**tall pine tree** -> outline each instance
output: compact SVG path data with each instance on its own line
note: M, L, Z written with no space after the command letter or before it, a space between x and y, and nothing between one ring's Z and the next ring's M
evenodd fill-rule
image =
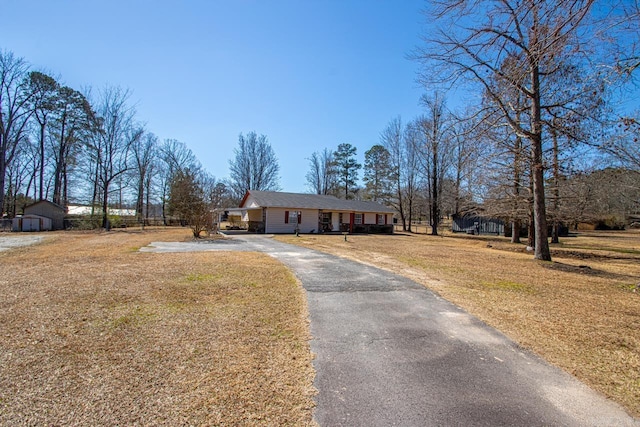
M344 143L339 145L337 150L334 153L334 160L336 168L337 180L340 185L341 190L340 193L346 199L353 199L357 188L358 171L363 166L356 161L356 154L357 148L348 143Z

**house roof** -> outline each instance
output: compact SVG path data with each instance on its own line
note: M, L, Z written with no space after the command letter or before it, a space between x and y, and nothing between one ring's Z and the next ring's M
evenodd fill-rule
M244 205L250 197L258 207L269 207L309 209L317 209L339 211L368 212L371 213L395 213L393 209L372 201L343 200L331 195L324 195L280 192L249 190L245 195L240 205L240 208L248 208L253 207Z
M46 200L41 200L24 207L26 208L24 209L28 209L38 205L47 205L59 210L65 211L64 207L50 201Z

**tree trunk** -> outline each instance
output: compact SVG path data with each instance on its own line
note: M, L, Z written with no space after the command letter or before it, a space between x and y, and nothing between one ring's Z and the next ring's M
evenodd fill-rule
M547 225L545 199L543 154L542 139L541 101L540 99L541 93L539 69L539 61L536 55L532 54L530 57L532 94L531 105L531 137L532 153L533 185L534 212L535 226L535 245L534 258L540 260L551 261L551 256L549 248ZM533 33L538 30L537 25L537 14L534 14L534 26ZM537 43L537 39L535 38L531 41L534 47Z
M434 126L433 166L432 187L432 196L431 221L432 235L437 236L438 234L438 227L440 218L439 205L439 201L438 174L439 170L438 165L438 150L437 146L435 142L437 137L437 126Z
M102 195L102 226L106 231L110 231L110 223L108 215L108 206L109 192L110 182L107 176L107 171L105 170L103 175L102 182L101 190L103 194Z
M5 181L6 167L6 163L3 151L0 151L0 216L1 218L4 212L5 200Z
M61 128L59 145L54 174L54 181L53 202L57 204L62 205L62 174L63 164L65 160L66 147L65 145L66 121L67 115L65 110L62 116Z
M454 215L458 215L459 214L460 206L461 194L460 196L461 181L462 179L460 170L462 166L458 165L458 168L456 172L455 190L454 209ZM460 154L457 155L460 156Z
M144 205L144 191L145 187L144 184L145 176L145 172L141 171L138 184L137 196L136 205L136 215L138 219L142 224L143 227L144 225L143 209Z
M166 186L163 187L162 204L162 215L164 227L168 225L167 220L167 212L166 214L167 208L166 204L167 200L167 195L168 191L166 187Z
M413 208L413 198L412 196L408 198L409 207L408 205L408 226L407 231L411 233L412 231Z
M534 169L533 184L534 188L533 199L534 226L535 236L535 247L534 258L540 260L551 261L551 256L549 247L544 190L544 181L542 159L542 153L541 142L538 142L534 148Z
M535 247L534 258L540 260L551 261L551 256L549 247L546 214L544 190L544 181L542 159L542 153L541 142L539 142L539 146L534 149L534 175L533 179L534 189L534 210L535 232Z
M103 218L102 222L102 226L106 231L110 231L110 222L108 216L108 191L104 191L102 209L102 214Z
M59 157L56 163L54 174L54 181L53 202L59 205L63 205L62 198L63 200L63 191L62 187L63 183L63 159L65 155L64 144L63 146L61 141L60 149L58 155Z
M94 207L97 207L99 189L100 169L100 163L99 154L97 153L95 164L94 163L95 169L95 173L93 179L94 179L93 188L92 200L91 207L91 215L94 216Z
M521 243L520 234L521 222L519 219L515 219L511 221L511 243Z
M39 201L44 200L44 191L43 193L44 185L44 170L45 152L44 154L45 148L45 133L46 121L40 125L40 136L39 147L40 153L39 188Z
M527 242L527 246L533 248L535 247L535 219L533 197L533 181L531 178L529 181L529 189L530 195L527 200L528 206L528 223ZM531 170L530 174L533 175L533 171Z
M150 194L151 178L147 176L146 183L146 190L145 194L146 198L146 203L144 221L143 223L146 225L149 225L150 211Z
M559 243L559 227L560 229L559 217L559 154L557 130L555 128L556 121L554 119L554 126L551 131L553 142L553 162L552 166L553 170L553 215L552 236L551 243L555 244Z
M25 192L25 196L29 197L29 192L30 194L32 185L34 186L34 195L33 199L36 200L36 196L37 188L35 188L35 183L37 171L34 170L30 175L27 183Z
M404 209L403 209L399 212L402 224L402 228L403 232L405 232L407 231L407 227L406 216L404 212Z
M64 208L68 207L69 202L68 191L68 175L67 164L66 159L63 163L62 178L62 202L61 206L66 207Z
M531 248L535 248L535 220L533 210L530 213L530 219L528 223L528 231L527 242L527 246Z
M514 195L513 212L512 230L511 243L521 243L520 234L521 222L518 216L519 214L519 210L521 194L522 174L521 169L523 153L522 152L522 140L520 136L516 135L514 150L513 188ZM518 112L517 119L520 120L520 115Z

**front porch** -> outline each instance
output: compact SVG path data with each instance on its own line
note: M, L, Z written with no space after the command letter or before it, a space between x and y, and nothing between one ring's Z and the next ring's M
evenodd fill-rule
M393 234L393 225L388 223L388 218L386 214L380 214L337 211L329 211L319 210L318 228L319 232L324 233L336 232L341 233L385 234Z

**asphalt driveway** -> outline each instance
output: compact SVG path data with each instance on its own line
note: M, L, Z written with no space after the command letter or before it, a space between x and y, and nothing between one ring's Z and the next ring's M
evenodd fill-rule
M369 266L312 250L282 243L264 236L248 236L218 243L154 243L143 250L165 252L192 250L240 250L265 252L287 265L301 281L307 293L316 377L314 384L318 390L314 417L321 426L437 426L449 425L472 426L640 426L640 422L627 415L622 409L562 371L551 366L462 310L409 279Z

